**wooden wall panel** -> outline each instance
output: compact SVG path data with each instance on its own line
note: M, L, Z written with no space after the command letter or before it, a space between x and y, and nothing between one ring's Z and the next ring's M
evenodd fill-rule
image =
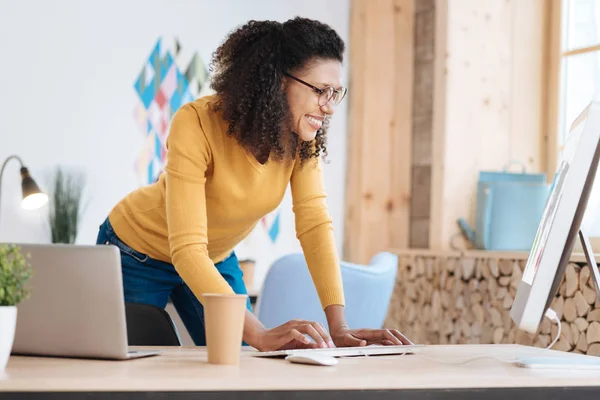
M392 247L406 247L408 243L410 192L411 121L414 5L412 0L352 0L351 5L350 68L349 123L348 171L346 185L346 213L344 243L344 260L366 263L376 253Z
M437 0L436 15L441 17L440 10L446 10L444 31L435 33L444 43L436 42L436 46L445 47L444 54L439 54L436 60L437 76L434 92L436 104L443 104L434 112L434 164L432 174L432 186L430 245L434 248L450 248L450 238L459 231L455 219L465 217L474 225L476 185L479 170L501 170L504 165L515 159L524 163L529 171L536 172L544 169L540 137L541 133L542 104L541 100L544 40L544 0L519 1L515 0Z

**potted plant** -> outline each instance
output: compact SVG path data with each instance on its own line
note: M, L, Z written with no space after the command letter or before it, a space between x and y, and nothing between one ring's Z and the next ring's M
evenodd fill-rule
M70 244L75 243L77 237L80 218L82 210L82 198L84 186L84 179L81 174L64 170L60 167L56 167L50 186L50 190L48 222L50 227L51 239L51 243L61 243Z
M17 318L17 305L22 301L29 296L29 290L26 285L31 276L31 266L19 246L12 244L2 244L0 247L0 371L4 370L9 358L13 344Z

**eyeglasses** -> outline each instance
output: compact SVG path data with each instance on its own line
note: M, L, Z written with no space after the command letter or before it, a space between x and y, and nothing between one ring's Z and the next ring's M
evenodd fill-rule
M283 74L288 77L312 89L319 95L318 103L320 107L326 106L329 102L333 102L333 105L336 106L343 100L347 92L347 88L343 87L339 89L336 89L330 86L323 89L321 89L302 80L294 76L284 72Z

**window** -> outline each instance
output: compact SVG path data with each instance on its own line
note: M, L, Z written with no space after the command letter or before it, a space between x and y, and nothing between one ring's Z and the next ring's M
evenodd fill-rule
M550 89L548 93L557 93L556 113L549 112L548 116L550 124L554 123L558 125L555 132L554 147L549 147L549 158L554 158L554 162L548 165L555 166L570 126L575 119L592 100L600 100L600 0L561 0L553 4L551 22L551 31L559 31L560 35L551 35L550 47L558 50L558 57L550 58L554 62L558 61L559 65L557 76L549 77L549 86L553 79L558 83L558 88L554 92ZM592 245L596 252L600 252L600 173L599 173L584 217L583 226L592 240ZM577 241L575 251L581 251L581 244Z

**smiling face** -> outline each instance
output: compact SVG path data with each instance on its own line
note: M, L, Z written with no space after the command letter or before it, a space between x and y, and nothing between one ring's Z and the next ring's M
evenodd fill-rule
M334 114L335 110L333 100L323 106L319 106L319 94L313 89L308 86L289 77L284 77L286 95L292 117L292 127L295 133L297 133L300 139L304 141L312 141L321 127L325 118ZM292 71L291 75L303 81L320 89L324 89L329 86L337 89L342 86L342 66L340 62L336 60L315 60L307 64L304 69L296 71Z

